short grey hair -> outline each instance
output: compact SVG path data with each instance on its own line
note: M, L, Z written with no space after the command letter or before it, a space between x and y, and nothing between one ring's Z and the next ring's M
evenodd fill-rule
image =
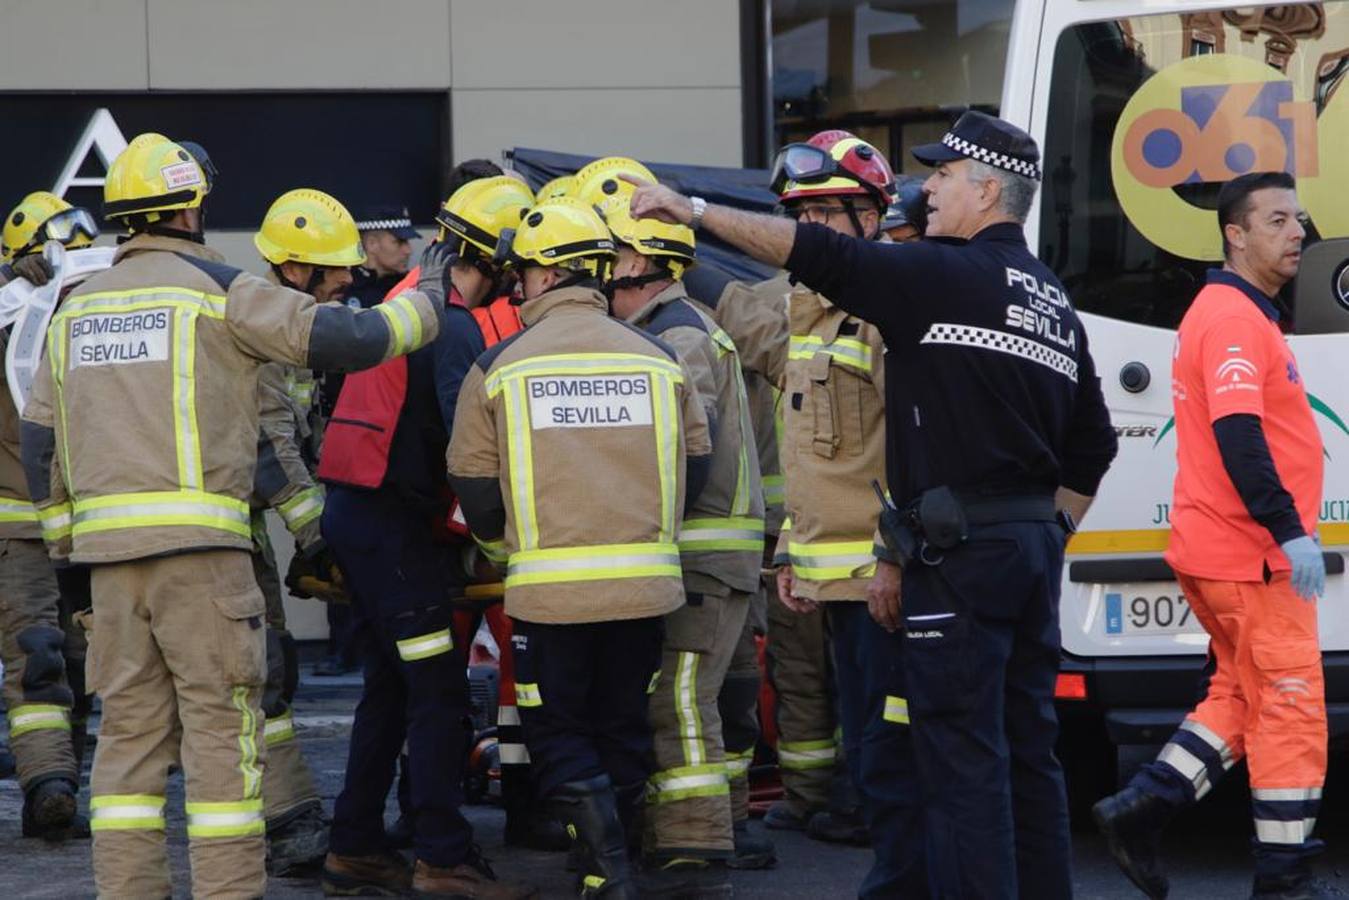
M1024 223L1029 213L1038 185L1036 181L1028 177L999 168L978 160L971 159L968 175L971 181L979 182L990 179L997 181L1000 186L1000 206L1002 211L1018 223Z

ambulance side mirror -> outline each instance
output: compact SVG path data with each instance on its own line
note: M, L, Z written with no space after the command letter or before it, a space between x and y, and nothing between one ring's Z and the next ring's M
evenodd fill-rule
M1349 333L1349 238L1330 238L1304 247L1299 272L1293 284L1294 334L1324 334Z

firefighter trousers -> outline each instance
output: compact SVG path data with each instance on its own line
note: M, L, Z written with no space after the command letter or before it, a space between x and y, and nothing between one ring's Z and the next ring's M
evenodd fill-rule
M91 620L92 604L89 567L84 565L68 565L55 570L60 595L59 610L60 626L65 635L66 678L73 695L73 704L71 710L71 738L76 770L81 769L87 736L87 720L92 708L92 694L87 690L85 675L88 640L86 629Z
M1254 854L1259 875L1275 877L1297 866L1320 850L1323 843L1311 837L1319 811L1326 770L1328 732L1316 605L1302 600L1292 590L1289 572L1274 574L1267 583L1215 581L1179 574L1180 584L1191 609L1210 636L1210 678L1206 695L1151 764L1138 773L1133 783L1179 806L1200 800L1229 768L1244 757L1247 762L1255 828Z
M8 713L10 740L21 788L26 792L37 783L52 778L63 778L78 786L79 780L70 739L73 695L67 683L63 650L65 636L58 621L59 595L55 573L42 540L7 539L0 541L0 659L4 665L3 694Z
M262 782L265 751L260 701L265 675L265 605L246 552L221 549L93 566L94 625L89 651L88 686L102 697L102 724L91 777L94 872L100 897L163 897L172 894L165 842L165 791L168 769L181 760L186 786L186 810L193 897L255 898L266 889Z
M654 618L571 624L543 624L514 619L512 641L517 704L540 797L547 801L560 785L607 775L616 788L641 785L649 775L652 737L648 719L648 690L660 664L662 619Z
M648 783L644 849L648 855L727 858L733 851L730 793L718 700L748 613L749 595L709 578L690 573L685 575L686 604L665 617L665 633L659 676L651 698L650 713L656 768Z
M353 721L344 787L336 802L330 836L331 851L345 856L377 853L386 847L383 813L399 755L405 741L414 850L418 859L434 867L453 867L465 860L472 842L472 827L461 814L463 765L468 747L469 696L466 672L466 650L452 636L450 548L434 541L425 518L392 496L337 487L327 494L321 529L350 587L363 668L363 690Z
M306 809L322 805L314 780L297 740L293 718L293 702L299 679L298 658L294 640L287 629L281 584L273 550L263 528L260 541L255 525L255 550L252 555L253 571L266 601L267 645L267 675L262 702L265 719L264 731L268 762L264 775L263 793L268 829L276 828Z
M746 821L749 815L749 775L760 733L758 700L761 683L757 636L764 634L766 592L762 589L750 596L749 611L737 642L717 701L718 709L721 718L733 822Z
M776 695L777 750L785 803L792 814L803 819L831 805L831 786L837 766L835 694L828 639L822 608L801 615L786 608L778 597L775 582L767 588L767 673Z

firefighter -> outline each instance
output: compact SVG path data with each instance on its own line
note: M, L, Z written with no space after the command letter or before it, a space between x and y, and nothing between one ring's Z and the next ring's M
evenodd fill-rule
M83 633L71 620L70 593L63 591L42 542L37 513L31 501L21 459L19 415L5 380L0 376L0 657L4 670L3 692L19 781L24 797L21 819L22 835L52 840L89 836L88 824L76 810L87 707L82 670L70 666L66 651L82 652ZM46 283L53 272L40 253L48 239L57 239L71 249L87 245L98 232L89 213L43 191L28 194L5 218L0 286L15 278L25 278L36 287Z
M24 420L23 460L44 536L56 558L91 564L95 621L89 653L90 688L102 696L103 720L91 780L95 879L101 896L168 896L171 886L164 842L165 779L170 766L180 762L186 777L187 826L195 896L256 897L264 892L263 719L260 703L265 676L265 604L246 554L252 549L249 508L258 431L257 372L264 360L322 368L362 368L417 348L437 335L444 253L428 254L422 289L365 313L314 302L313 298L227 266L204 243L201 208L206 186L203 170L186 150L158 133L138 135L108 168L103 216L129 229L111 268L79 284L53 319L47 366L40 367Z
M776 643L773 676L781 698L779 754L790 789L777 821L809 811L791 808L804 800L824 806L830 801L823 774L836 757L824 698L830 697L829 661L837 687L837 704L850 785L859 792L876 859L860 890L862 897L917 891L925 878L905 693L898 667L900 637L881 630L868 613L868 588L877 567L877 509L871 482L886 483L883 342L873 325L834 306L826 297L780 278L755 287L740 286L721 293L717 317L736 342L746 363L772 380L783 392L784 441L793 449L784 456L787 513L776 552L778 604L770 609L770 648ZM879 151L847 132L827 131L814 135L806 145L831 160L830 176L809 182L779 181L774 186L789 214L800 221L821 223L835 231L870 241L879 238L881 216L894 198L894 177ZM808 617L822 611L832 654L800 641L816 633ZM820 777L792 779L796 772L818 772Z
M295 583L301 570L331 583L332 564L319 530L325 495L312 476L318 457L323 423L316 409L313 373L306 368L270 361L259 369L258 390L260 433L252 515L254 570L267 602L268 681L262 699L268 760L263 786L268 844L268 872L277 876L322 859L327 851L328 825L314 781L296 738L292 707L299 676L296 643L287 628L280 580L263 513L265 505L275 509L295 541L296 553L288 581ZM271 205L253 242L270 267L268 281L313 295L319 303L340 301L352 283L351 268L365 261L356 224L342 203L317 189L298 189L285 193Z
M443 461L464 376L486 345L470 311L492 297L501 272L493 260L502 231L517 226L533 195L515 179L499 176L469 181L447 200L438 216L442 229L436 245L450 251L451 285L439 338L424 350L346 379L337 403L329 449L318 474L331 487L322 526L351 588L358 632L367 635L363 692L353 725L345 784L335 808L331 851L324 865L324 889L331 894L412 890L421 894L507 898L531 896L532 888L498 882L472 840L472 828L459 811L470 702L466 677L467 641L455 641L452 597L462 596L466 577L457 547L443 538L450 505ZM411 872L399 855L388 852L382 814L399 752L405 743L415 869Z
M746 867L767 867L775 861L772 843L751 836L744 821L735 832L730 797L732 762L728 759L718 701L733 657L742 643L751 594L758 586L763 537L763 506L758 461L737 354L729 337L687 299L680 279L696 258L693 234L687 227L651 221L636 222L626 212L632 186L616 178L619 171L646 178L646 170L631 160L613 156L584 166L577 174L580 199L594 203L604 215L617 244L617 261L605 289L616 317L670 343L693 376L714 434L711 472L708 483L682 523L679 539L687 604L666 617L660 679L650 704L657 769L648 782L644 848L648 866L693 873L706 885L725 883L724 863L736 858ZM731 711L734 726L743 728L746 713L753 724L757 678ZM751 724L750 735L735 734L737 751L752 750L757 733ZM736 766L736 780L743 782L748 769Z
M627 898L637 896L626 839L648 778L652 746L647 696L660 665L662 618L684 604L678 538L679 522L707 478L710 449L707 421L691 374L665 342L607 318L607 300L598 290L615 256L612 235L592 206L563 197L534 206L516 233L509 252L522 280L524 332L480 356L463 384L448 457L450 478L469 525L486 553L506 568L505 605L513 621L517 700L541 796L549 800L581 848L584 894Z

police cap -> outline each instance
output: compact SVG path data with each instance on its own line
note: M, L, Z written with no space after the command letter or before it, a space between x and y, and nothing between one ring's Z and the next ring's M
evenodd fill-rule
M964 158L968 158L1039 181L1041 177L1039 149L1031 136L1008 122L975 110L969 110L963 114L938 143L922 145L912 149L912 155L919 161L930 166Z

